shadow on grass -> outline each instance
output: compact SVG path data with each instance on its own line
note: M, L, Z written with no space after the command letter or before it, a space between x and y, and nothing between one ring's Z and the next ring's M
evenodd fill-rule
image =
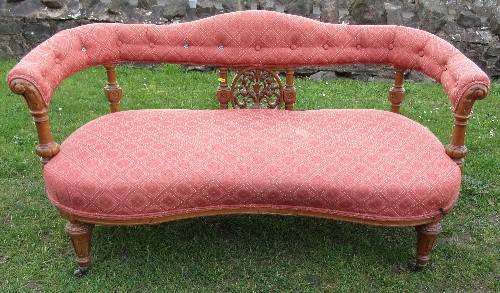
M405 270L406 264L413 260L415 247L415 232L412 227L398 228L374 227L335 221L288 216L264 215L231 215L178 221L149 226L123 227L114 227L100 226L94 230L94 270L99 271L100 267L124 265L139 273L143 268L166 272L180 272L185 277L191 274L186 268L199 268L202 274L211 274L210 269L226 274L225 268L231 268L232 273L248 271L261 272L276 270L284 268L288 271L301 270L310 271L309 265L321 267L327 271L361 266L365 263L378 264L379 269L399 272Z

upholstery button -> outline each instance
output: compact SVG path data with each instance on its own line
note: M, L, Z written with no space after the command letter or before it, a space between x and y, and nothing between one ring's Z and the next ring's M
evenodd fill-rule
M82 52L86 52L88 50L84 47L82 47L81 50Z
M297 48L296 45L291 44L293 45L290 46L291 50L295 50Z
M447 71L448 69L447 65L444 66L444 71Z
M154 43L150 43L149 45L152 49L153 47L154 49L155 45Z
M388 45L388 49L391 50L394 48L393 44L392 43Z
M116 45L117 43L117 47L118 45L119 47L123 45L124 44L120 41L117 41Z
M186 42L183 46L185 48L189 48L189 46Z
M222 44L221 44L217 47L220 49L224 49L224 45Z
M329 47L328 44L324 44L323 47L326 51Z
M256 47L255 45L255 50L258 51L262 50L261 49L261 48L258 44Z
M420 51L419 54L420 57L423 57L424 56L424 52L422 51Z
M356 48L357 50L361 50L361 45L358 44Z

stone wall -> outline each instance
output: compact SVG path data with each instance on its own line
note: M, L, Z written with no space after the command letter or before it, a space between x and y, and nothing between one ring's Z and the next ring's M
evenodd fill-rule
M147 23L162 24L184 22L226 12L251 9L264 9L294 14L332 23L369 24L396 24L420 28L433 33L451 42L472 59L492 77L500 77L500 7L499 0L321 0L129 0L0 0L0 59L16 59L22 56L35 46L58 31L88 23L100 22ZM357 67L334 67L328 74L312 69L302 71L303 74L312 74L317 78L339 75L368 79L378 76L384 77L390 69L380 70L369 66Z

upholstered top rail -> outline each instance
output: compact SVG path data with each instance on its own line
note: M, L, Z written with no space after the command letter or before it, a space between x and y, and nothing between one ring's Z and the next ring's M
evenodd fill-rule
M59 32L24 57L7 76L8 83L17 78L27 79L40 91L47 106L50 102L52 92L65 78L89 66L125 62L154 62L224 66L278 66L282 67L313 66L344 64L387 64L398 68L419 70L441 83L455 107L469 86L481 84L489 88L489 79L482 70L449 43L429 33L420 30L398 26L366 26L327 24L302 17L266 11L244 11L211 17L194 22L170 25L126 24L91 24Z

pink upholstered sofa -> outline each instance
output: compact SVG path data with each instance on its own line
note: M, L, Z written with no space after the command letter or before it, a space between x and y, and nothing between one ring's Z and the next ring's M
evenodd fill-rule
M7 81L13 92L24 96L34 119L39 139L37 153L42 159L48 198L68 221L66 228L76 249L79 276L90 267L90 241L94 224L111 225L150 224L193 217L247 213L273 213L334 219L372 225L417 227L416 268L424 267L428 262L435 237L440 233L440 221L454 205L460 192L462 162L468 151L464 145L465 128L475 100L484 98L489 90L489 80L485 73L449 43L427 32L400 26L366 26L326 24L301 17L265 11L246 11L220 15L189 23L169 25L123 24L92 24L59 32L26 55L8 74ZM116 78L115 65L124 62L146 62L209 65L221 68L221 81L217 94L222 110L156 110L118 111L122 93ZM293 84L293 69L302 66L325 66L339 64L381 64L395 66L395 83L389 94L392 111L366 110L325 110L291 111L297 94ZM105 66L107 74L106 94L113 112L84 125L68 137L60 146L51 138L48 116L52 93L62 81L77 72L96 65ZM455 119L451 142L446 147L425 127L397 113L404 96L403 74L406 69L419 70L440 83L449 97ZM264 91L276 93L271 108L288 110L240 109L265 107L247 89L252 88L264 100L270 98ZM246 81L237 85L227 83L227 68L234 68ZM277 68L286 71L286 85L280 84ZM307 92L298 93L300 98L307 99ZM234 125L250 125L245 130ZM231 152L235 149L241 150L237 156ZM254 151L248 146L266 151ZM272 79L274 86L265 82Z

